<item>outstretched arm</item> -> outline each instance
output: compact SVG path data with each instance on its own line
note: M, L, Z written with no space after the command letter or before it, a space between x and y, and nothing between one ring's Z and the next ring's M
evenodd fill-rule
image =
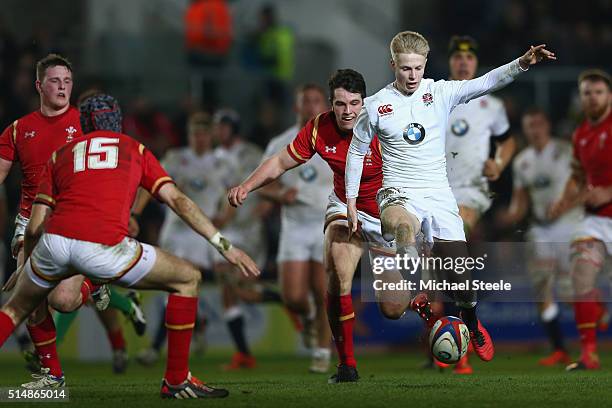
M231 205L235 207L243 204L248 194L249 193L279 178L282 174L288 170L298 166L300 163L293 159L289 154L286 149L283 149L260 164L247 179L238 186L231 188L228 194L228 200Z
M471 80L461 81L452 81L453 85L453 92L451 93L450 106L451 108L459 104L468 102L470 100L495 91L504 87L510 83L521 73L529 69L530 65L534 65L544 60L556 60L555 54L545 48L545 43L537 46L532 46L524 55L509 63L494 69L479 77Z
M192 200L183 193L173 183L166 183L158 190L158 196L162 202L166 204L186 223L196 232L207 240L231 263L239 268L246 276L251 275L255 276L260 274L255 262L250 257L240 250L232 246L230 242L225 238L221 234L214 226L211 221Z
M360 113L356 121L353 131L353 135L346 159L345 182L347 205L347 217L349 224L349 235L357 231L357 225L358 225L356 204L362 175L364 158L368 150L375 133L370 122L368 113L366 108L363 108Z

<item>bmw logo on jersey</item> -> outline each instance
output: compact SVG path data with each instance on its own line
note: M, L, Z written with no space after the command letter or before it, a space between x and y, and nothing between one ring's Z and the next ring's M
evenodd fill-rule
M317 176L317 172L315 168L311 166L307 165L305 166L301 166L299 172L300 178L305 181L308 182L312 182Z
M458 119L452 123L451 128L452 133L456 136L464 136L469 130L469 125L467 121L463 119Z
M425 129L421 124L417 123L410 123L404 131L403 133L403 137L406 142L412 145L415 145L420 143L424 140L425 136Z

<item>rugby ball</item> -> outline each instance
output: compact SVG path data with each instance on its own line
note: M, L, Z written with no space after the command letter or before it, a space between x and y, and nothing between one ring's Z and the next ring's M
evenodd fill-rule
M460 318L452 316L445 316L436 321L430 332L429 341L431 352L434 358L443 363L448 364L456 364L467 352L470 339L469 331L467 327Z

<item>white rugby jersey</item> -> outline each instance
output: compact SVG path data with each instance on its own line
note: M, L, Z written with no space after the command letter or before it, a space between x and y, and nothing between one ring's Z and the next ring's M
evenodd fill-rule
M333 188L333 173L328 164L318 155L314 155L309 161L284 173L279 180L286 187L295 187L298 191L297 200L293 205L282 206L281 216L283 223L287 220L302 222L324 220L325 212L329 196ZM295 125L270 141L264 155L264 159L271 157L292 142L300 130L299 126Z
M521 151L514 160L513 169L514 189L523 188L528 191L533 217L537 223L546 223L548 209L562 194L567 181L571 175L571 164L573 157L571 144L562 140L551 139L541 152L530 146ZM558 221L575 221L579 219L582 213L582 208L576 207L563 215Z
M522 71L518 59L493 70L482 76L471 80L453 81L423 79L415 92L409 96L402 94L391 83L372 96L365 99L364 107L358 116L347 158L346 177L347 198L357 197L364 156L374 135L378 135L382 149L383 165L383 187L424 188L449 188L446 171L445 144L447 123L450 112L458 105L498 89L510 83Z
M448 178L451 188L475 187L488 189L487 181L483 174L484 162L489 158L490 138L505 134L509 128L509 121L502 101L490 95L485 95L457 106L450 114L446 129L446 165Z
M239 184L249 176L258 166L262 157L262 152L260 148L254 144L245 141L241 141L228 148L221 146L217 147L214 152L217 159L231 167L231 174L227 177L226 182L229 186L235 186ZM255 194L241 206L236 209L237 213L231 222L222 229L224 233L230 231L240 233L262 227L262 219L253 217L254 210L261 200Z
M169 150L161 162L163 167L176 183L177 187L198 205L208 217L214 217L217 213L222 201L226 196L228 186L228 178L231 174L231 167L216 158L212 150L198 157L190 147L182 147ZM168 206L164 223L166 228L171 224L182 227L189 228Z

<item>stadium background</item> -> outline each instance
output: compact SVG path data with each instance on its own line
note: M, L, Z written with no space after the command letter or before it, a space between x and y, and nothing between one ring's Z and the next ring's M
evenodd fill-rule
M191 2L184 0L67 0L61 1L3 0L0 15L0 124L3 128L19 117L37 108L38 98L33 85L35 60L55 50L69 57L75 66L75 97L88 87L98 86L119 97L126 117L126 132L152 147L159 157L167 148L185 143L185 119L189 113L211 101L202 100L201 82L211 82L218 91L218 99L212 108L231 107L241 113L243 135L261 146L295 121L291 109L291 90L297 83L314 82L325 85L328 75L336 68L352 67L363 73L371 93L390 81L393 75L387 66L388 42L397 31L411 29L423 33L432 45L426 75L436 79L448 77L446 46L452 34L470 34L480 42L480 72L519 56L530 44L545 43L557 53L559 60L521 76L516 83L496 95L504 99L514 133L523 145L518 122L522 111L535 104L550 112L556 137L568 138L579 119L575 77L585 67L612 67L612 0L585 0L578 6L571 2L507 0L422 1L316 0L280 0L274 1L242 0L225 1L232 15L232 44L222 66L195 64L188 59L184 36L184 15ZM482 306L482 318L490 322L494 338L536 348L541 335L535 307L526 303L487 303ZM401 346L417 340L420 324L413 317L394 323L382 320L373 304L364 304L356 331L358 346ZM249 307L249 333L255 341L255 351L290 351L298 348L298 340L280 307ZM284 73L275 72L260 56L260 11L266 4L274 7L278 23L293 40L293 45L283 51L290 63ZM76 328L60 351L64 355L77 355L91 360L110 355L97 319L87 310L82 312ZM511 191L511 176L508 171L493 187L496 194L495 206L487 213L475 236L485 241L521 241L524 228L510 230L497 228L493 222L497 207L507 205ZM5 252L13 232L12 226L19 194L19 172L13 171L5 183L7 190L6 206L1 221ZM222 322L214 320L218 307L214 285L203 289L211 318L210 345L222 347L228 343ZM141 239L153 243L164 213L153 205L145 212ZM267 219L270 246L274 248L279 214ZM270 253L265 279L275 280L274 252ZM571 309L563 313L564 326L574 335ZM151 322L159 308L151 300L146 306ZM143 344L143 340L130 339L130 351ZM14 262L6 259L6 271L14 270Z

